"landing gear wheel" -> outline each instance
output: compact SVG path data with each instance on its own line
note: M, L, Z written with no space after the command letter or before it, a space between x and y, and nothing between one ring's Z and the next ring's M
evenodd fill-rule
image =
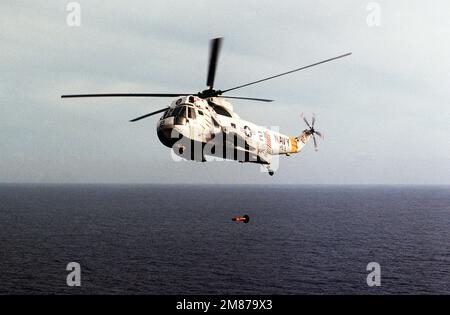
M274 171L270 168L270 165L267 165L265 166L267 170L269 175L272 176L274 175Z

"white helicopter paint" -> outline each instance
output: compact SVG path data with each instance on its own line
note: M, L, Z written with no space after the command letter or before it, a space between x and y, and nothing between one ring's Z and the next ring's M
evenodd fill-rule
M240 162L248 162L261 164L266 166L270 175L275 174L270 167L273 156L299 153L312 137L316 150L317 148L315 134L322 137L321 133L314 129L315 117L313 116L311 126L304 116L303 119L308 127L297 137L290 137L285 135L242 119L234 112L232 104L224 99L241 99L266 102L273 101L267 99L232 96L221 96L225 93L315 66L351 55L348 53L324 60L286 72L224 90L218 90L214 89L215 76L222 38L216 38L211 41L211 46L208 71L206 84L209 88L201 92L189 94L159 93L125 93L61 95L62 98L101 97L167 97L176 98L170 106L131 120L133 122L164 112L157 125L157 133L160 140L163 144L173 149L176 154L189 160L206 161L206 155L236 160ZM231 150L232 155L228 154Z
M206 161L206 155L234 160L241 162L248 162L266 165L270 175L274 175L270 167L273 155L288 155L300 152L313 135L311 129L306 129L297 137L291 137L242 119L234 112L232 104L223 98L215 97L204 99L193 95L189 96L181 96L171 104L157 124L158 137L163 144L173 149L176 154L188 160ZM227 148L219 153L212 153L209 148L223 146L222 140ZM200 152L194 152L194 145L199 145ZM238 150L240 154L233 153Z

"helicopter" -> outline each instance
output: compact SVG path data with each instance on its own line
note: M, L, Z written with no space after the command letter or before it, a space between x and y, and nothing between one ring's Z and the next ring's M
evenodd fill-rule
M274 171L271 167L273 157L279 155L289 155L299 153L312 138L316 151L318 147L315 135L323 139L323 134L315 129L316 118L313 114L311 125L302 113L301 117L308 127L298 136L288 136L242 119L234 110L233 105L227 100L234 99L265 102L273 102L269 99L223 95L229 92L289 74L315 66L351 55L351 52L265 78L222 90L214 88L217 64L222 45L223 38L215 38L210 41L209 62L206 81L207 89L196 93L120 93L98 94L78 94L62 95L61 98L110 97L169 97L174 99L170 105L163 108L130 120L131 123L158 114L163 113L158 122L156 129L158 138L162 144L172 149L175 154L186 160L206 162L208 157L238 161L244 163L255 163L265 166L269 174L273 177Z

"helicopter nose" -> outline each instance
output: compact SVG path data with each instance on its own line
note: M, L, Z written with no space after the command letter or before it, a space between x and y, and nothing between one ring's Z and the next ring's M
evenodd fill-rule
M166 146L170 148L174 145L173 144L177 141L177 139L173 137L173 131L174 127L172 123L167 119L163 119L158 122L157 129L157 135L161 143Z
M170 148L174 147L172 146L179 140L175 137L172 137L173 128L167 127L169 128L164 128L158 127L157 130L157 135L161 143L166 146Z

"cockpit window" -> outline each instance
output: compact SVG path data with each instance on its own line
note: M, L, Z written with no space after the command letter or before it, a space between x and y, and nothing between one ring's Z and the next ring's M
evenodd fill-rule
M188 118L195 119L195 117L196 117L194 108L190 107L188 109Z
M166 111L163 117L164 118L166 118L172 116L173 110L175 109L171 108L170 109Z
M172 116L176 116L181 117L186 116L186 107L184 106L180 106L182 107L175 107L175 109L173 111Z
M174 108L174 109L171 116L177 116L181 108L182 107L178 107Z
M180 117L186 117L186 106L180 106L182 107L177 107L169 109L166 113L165 112L164 118L175 116Z
M175 115L179 117L186 117L186 106L181 107L177 108L179 109Z

